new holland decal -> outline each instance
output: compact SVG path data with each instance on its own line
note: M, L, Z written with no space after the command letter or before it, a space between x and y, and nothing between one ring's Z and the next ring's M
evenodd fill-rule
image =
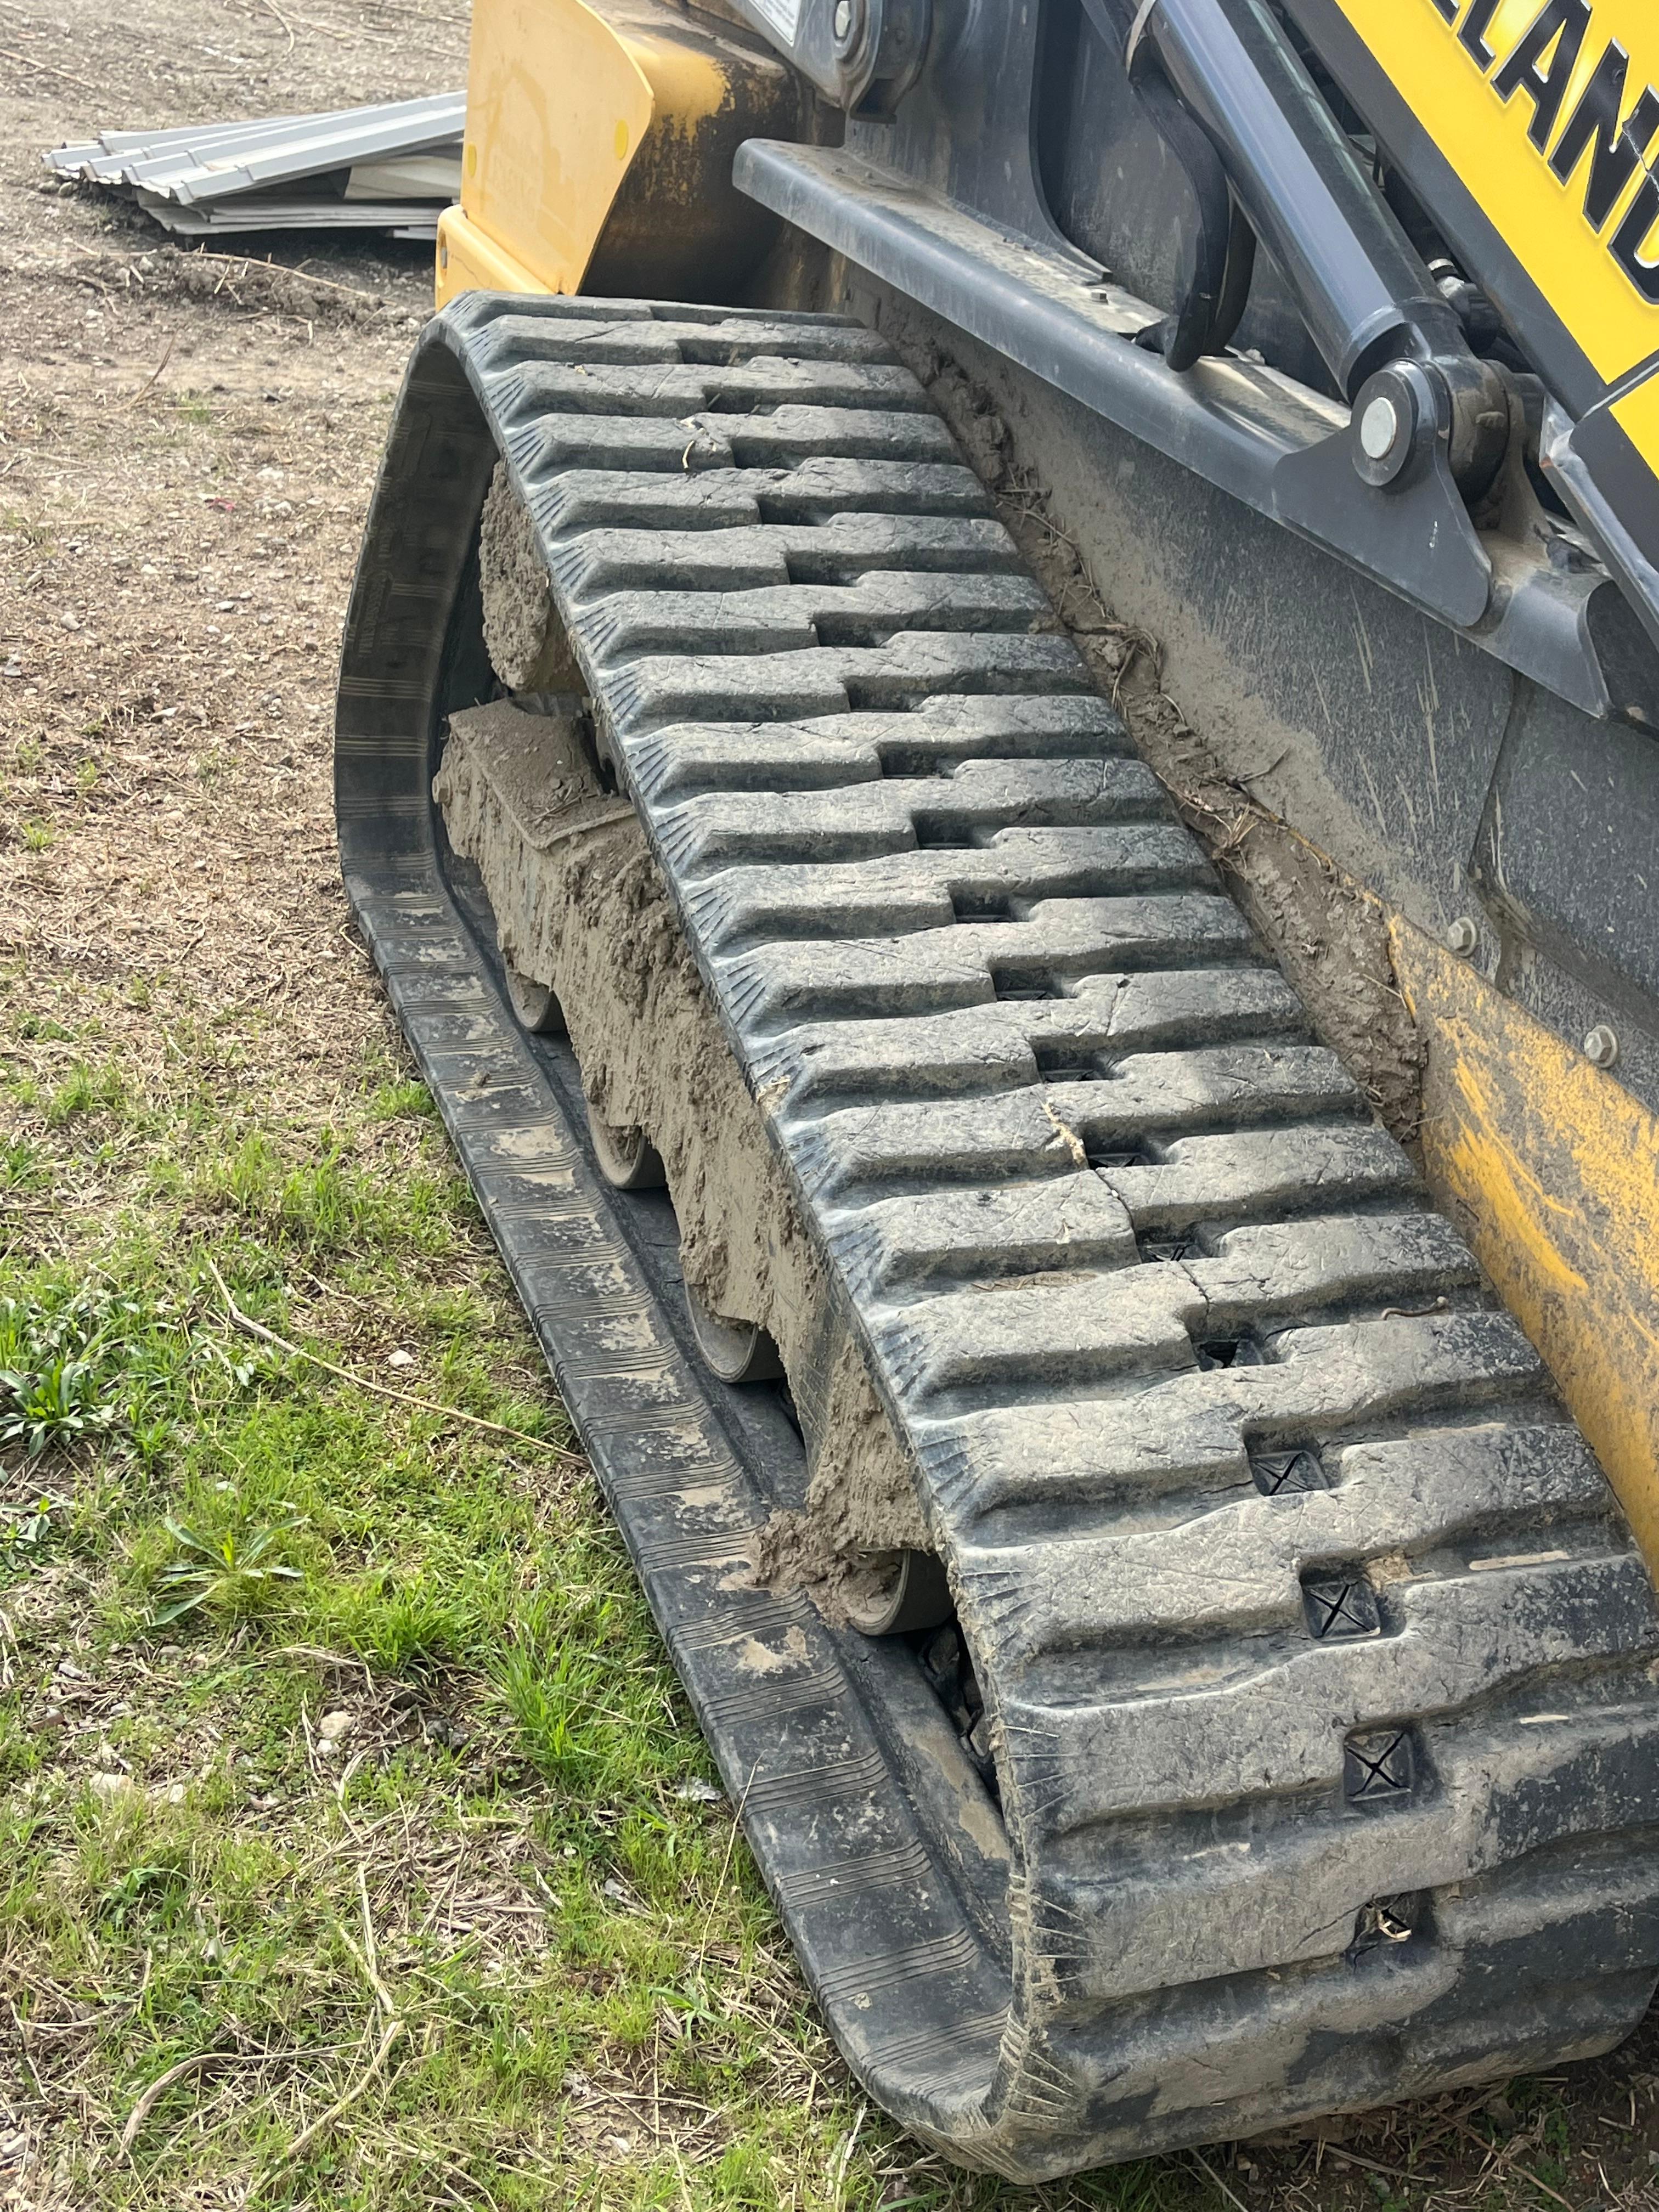
M1561 119L1595 27L1591 0L1547 0L1502 55L1488 42L1502 0L1473 0L1459 21L1460 0L1431 0L1447 23L1456 25L1456 41L1486 78L1495 96L1507 104L1521 95L1532 109L1526 136L1564 185L1584 171L1583 218L1594 232L1605 233L1613 210L1638 173L1644 179L1608 240L1613 257L1646 301L1659 305L1659 258L1648 258L1644 251L1659 223L1659 181L1648 167L1648 156L1659 131L1659 93L1650 84L1627 106L1632 55L1615 37L1606 38L1563 123Z
M1339 6L1604 384L1616 384L1659 349L1659 0L1336 0Z

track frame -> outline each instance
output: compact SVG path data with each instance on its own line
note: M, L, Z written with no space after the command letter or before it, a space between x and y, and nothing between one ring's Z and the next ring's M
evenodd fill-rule
M471 298L430 325L412 362L372 514L342 659L337 793L346 884L375 957L639 1566L647 1595L829 2022L858 2075L889 2112L958 2160L1027 2180L1610 2047L1644 2009L1659 1956L1659 1881L1641 1838L1659 1823L1644 1662L1659 1644L1650 1590L1626 1542L1595 1554L1601 1613L1564 1615L1516 1670L1597 1664L1607 1681L1578 1733L1527 1765L1508 1742L1504 1805L1452 1817L1408 1709L1342 1738L1340 1712L1307 1733L1336 1726L1337 1856L1363 1904L1332 1950L1285 1928L1283 1972L1253 1957L1282 1932L1206 1891L1206 1856L1285 1850L1284 1903L1297 1906L1321 1834L1231 1817L1226 1768L1280 1757L1177 1732L1168 1765L1193 1805L1164 1821L1182 1867L1139 1859L1109 1782L1131 1735L1070 1730L1059 1707L1024 1703L1019 1664L995 1715L1012 1847L1003 1946L932 1815L915 1672L829 1633L803 1604L745 1586L734 1569L769 1497L786 1503L789 1479L763 1436L738 1452L718 1392L692 1374L672 1267L604 1191L572 1124L575 1076L560 1047L518 1030L490 968L486 915L446 852L429 787L444 714L488 695L489 672L472 630L477 523L499 451L519 470L540 441L512 354L514 328L723 312ZM1013 1575L1030 1540L970 1532L995 1514L970 1431L945 1410L917 1446L971 1642L1031 1656L1030 1592ZM1502 1390L1537 1392L1537 1364L1501 1315L1419 1331L1424 1357L1446 1355L1444 1389L1489 1357ZM863 1323L877 1380L901 1425L910 1380L925 1389L928 1344L902 1325ZM1104 1532L1092 1552L1074 1545L1043 1601L1063 1611L1116 1571ZM684 896L669 853L666 870L703 968L731 915L718 883ZM779 1134L806 1204L842 1161L815 1133ZM1582 1504L1595 1477L1577 1446L1526 1477ZM1182 1895L1229 1930L1237 1955L1179 1955L1192 1921ZM1375 1894L1366 1869L1382 1862L1445 1869L1412 1896ZM1428 1777L1413 1812L1370 1810L1364 1755L1395 1796ZM754 1090L791 1072L787 1036L745 1067ZM876 1278L866 1254L841 1259L854 1312ZM1115 1840L1100 1864L1085 1863L1091 1822ZM1176 1986L1148 1986L1162 1945ZM793 319L830 344L833 319ZM1571 1435L1546 1407L1538 1418L1562 1445ZM1267 1527L1304 1509L1291 1492ZM1445 1480L1473 1480L1454 1449ZM1133 1162L1108 1185L1135 1191ZM785 1663L744 1663L757 1648Z

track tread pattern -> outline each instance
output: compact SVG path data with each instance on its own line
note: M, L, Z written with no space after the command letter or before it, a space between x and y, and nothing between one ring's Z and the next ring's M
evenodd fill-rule
M991 1712L1013 1864L1014 1986L1006 2020L975 2019L939 2095L940 2133L961 2155L1026 2177L1414 2093L1607 2046L1634 2023L1659 1972L1659 1719L1645 1668L1659 1651L1654 1594L1588 1449L1561 1416L1535 1357L1334 1056L1319 1045L1048 613L946 434L878 337L835 319L584 301L452 310L448 325L538 532L560 606L703 972L914 1460ZM1367 1940L1369 1906L1405 1899L1399 1940Z

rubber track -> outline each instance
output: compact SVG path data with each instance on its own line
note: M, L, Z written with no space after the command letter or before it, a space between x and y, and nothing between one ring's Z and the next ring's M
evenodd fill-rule
M869 1753L794 1790L824 1810L819 1865L772 1881L842 2046L876 2098L959 2158L1028 2180L1602 2051L1640 2018L1659 1972L1659 1626L1651 1589L1595 1464L1514 1325L1247 929L1100 696L921 392L876 336L843 321L623 302L467 300L429 325L412 370L354 611L342 718L398 556L384 541L400 489L461 440L474 508L496 442L531 515L592 695L747 1081L762 1106L916 1473L990 1712L1011 1860L1006 2011L986 1995L996 1951L968 1923L825 1962L798 1920L801 1897L838 1891L848 1914L902 1918L931 1880L912 1844L875 1858L836 1791L878 1788ZM948 2031L921 2030L901 1994L921 1982Z

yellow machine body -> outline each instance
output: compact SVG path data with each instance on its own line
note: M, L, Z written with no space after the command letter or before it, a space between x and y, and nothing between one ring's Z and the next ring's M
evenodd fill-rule
M441 218L435 283L439 306L471 289L566 294L586 289L696 298L726 292L772 241L776 224L731 185L732 157L745 137L796 134L798 91L785 64L726 25L628 0L607 0L602 10L576 0L479 0L473 15L461 202Z
M1650 1568L1659 1580L1659 1121L1607 1073L1594 1066L1473 969L1408 925L1396 921L1391 933L1395 969L1429 1048L1421 1146L1431 1182L1555 1376L1563 1395L1617 1490Z
M1600 376L1611 385L1645 363L1659 344L1659 309L1636 288L1612 250L1648 179L1648 166L1639 161L1597 224L1585 210L1594 149L1574 128L1580 101L1612 48L1626 55L1621 113L1628 125L1648 87L1659 83L1659 10L1650 0L1595 0L1584 38L1569 40L1565 19L1553 17L1551 40L1537 55L1537 96L1523 81L1506 94L1506 65L1540 19L1537 0L1504 0L1465 36L1434 0L1340 0L1341 8L1407 103ZM1659 404L1620 416L1648 460L1659 465ZM1659 218L1634 243L1649 261L1659 252Z
M1620 256L1650 271L1659 264L1659 198L1650 181L1655 88L1659 86L1659 11L1651 0L1595 0L1587 16L1540 8L1540 0L1503 0L1462 12L1460 0L1337 0L1348 21L1601 384L1614 390L1611 414L1649 469L1659 470L1659 307ZM1620 122L1634 149L1621 185L1603 206L1597 191L1606 161L1589 126L1592 88L1616 84Z

